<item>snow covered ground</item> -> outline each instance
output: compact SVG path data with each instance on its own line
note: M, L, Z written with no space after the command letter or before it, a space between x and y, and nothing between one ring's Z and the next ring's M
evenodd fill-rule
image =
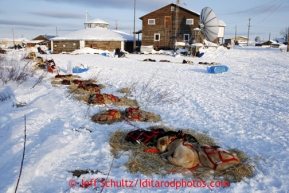
M106 177L109 172L108 180L120 181L125 180L133 183L136 187L104 187L103 192L190 192L194 191L207 192L288 192L289 188L289 153L288 131L289 121L289 53L281 53L279 49L244 46L229 50L222 48L205 50L205 54L202 58L184 57L174 57L170 55L147 55L127 54L125 58L115 58L107 57L97 54L87 54L73 55L63 54L47 56L53 59L60 68L62 75L66 73L67 65L70 61L73 66L86 65L90 67L89 71L79 74L84 79L97 78L98 82L107 86L102 91L106 93L112 93L120 97L124 95L116 91L121 88L128 87L137 81L141 91L141 85L153 80L149 86L164 85L163 89L170 90L172 96L180 99L172 104L166 103L150 104L145 100L145 96L137 99L142 109L159 114L163 122L155 123L135 123L138 127L145 128L154 125L164 125L179 129L193 129L201 133L205 133L216 140L219 145L224 148L236 148L245 152L256 166L254 172L255 176L238 183L231 184L229 188L206 188L182 187L178 189L163 186L158 188L152 187L140 187L140 181L150 180L169 181L193 180L189 177L185 177L181 174L172 174L165 176L154 175L146 176L140 173L131 174L124 165L128 158L128 153L123 153L121 157L114 159L110 153L109 134L119 129L135 129L124 122L108 125L100 125L90 121L90 116L103 110L103 106L93 106L89 108L86 104L74 100L69 96L65 86L61 85L51 85L51 79L56 75L48 74L40 84L31 89L38 77L30 77L28 81L20 85L10 82L6 85L0 85L0 92L11 93L12 99L0 102L0 192L14 192L17 182L22 158L24 138L25 116L27 133L26 150L22 173L17 192L36 193L43 192L47 193L56 192L100 192L102 184L98 180ZM220 74L208 74L205 67L198 62L216 62L228 66L230 71ZM78 169L82 170L89 169L101 171L96 174L83 175L79 178L75 177L69 172ZM83 180L97 183L86 189L79 187ZM26 106L17 108L12 105L21 102L26 102ZM21 52L9 52L7 56L18 57ZM181 64L183 59L193 61L193 65ZM146 58L154 59L158 62L144 62ZM39 70L37 76L41 75L43 71ZM161 60L168 60L171 62L159 62ZM86 128L92 130L91 134ZM79 183L73 188L74 183ZM121 109L125 107L115 107Z

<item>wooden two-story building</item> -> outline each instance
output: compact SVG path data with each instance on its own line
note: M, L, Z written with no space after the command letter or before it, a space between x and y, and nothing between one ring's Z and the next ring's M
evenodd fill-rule
M194 11L189 10L176 4L173 3L168 5L157 10L140 17L142 21L142 46L150 46L152 45L155 50L164 49L174 49L175 42L183 42L194 41L199 35L200 31L196 31L195 29L198 29L199 26L200 14Z

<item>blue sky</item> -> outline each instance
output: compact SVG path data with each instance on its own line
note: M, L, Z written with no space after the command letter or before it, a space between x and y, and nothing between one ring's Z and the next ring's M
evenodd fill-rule
M12 28L14 32L14 37L24 37L31 40L39 35L49 34L47 35L55 35L57 30L59 36L64 35L70 32L83 29L85 20L86 10L88 13L88 20L99 18L110 24L110 29L115 29L117 20L118 29L128 33L133 32L134 14L134 0L0 0L0 38L12 38ZM257 36L265 40L269 39L269 35L271 32L271 39L277 37L281 37L280 32L289 26L289 0L207 0L203 1L189 0L182 0L180 5L185 8L200 13L203 7L209 7L213 9L218 19L223 20L227 25L225 32L225 38L235 36L235 32L239 35L248 36L248 28L249 18L251 18L250 39L252 40ZM136 30L140 30L142 24L139 18L144 15L176 1L168 0L136 0Z

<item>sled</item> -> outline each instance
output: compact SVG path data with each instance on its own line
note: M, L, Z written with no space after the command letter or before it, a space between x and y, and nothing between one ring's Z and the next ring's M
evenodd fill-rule
M210 73L216 73L214 74L219 73L227 72L229 68L227 66L223 65L217 65L219 66L215 66L207 67L207 72Z
M73 73L82 73L88 71L88 68L84 68L74 67L72 70Z
M203 52L199 54L198 57L201 58L204 54L204 52Z

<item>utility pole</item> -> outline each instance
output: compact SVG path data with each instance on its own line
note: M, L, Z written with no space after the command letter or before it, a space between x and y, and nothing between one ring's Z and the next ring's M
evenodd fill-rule
M114 29L118 30L118 20L115 20L116 24L116 28Z
M135 29L135 20L136 6L136 0L134 0L134 22L133 37L133 53L135 51L136 47L136 35L135 32L136 34Z
M269 44L271 48L272 45L270 43L270 39L271 33L269 33L269 40L268 44Z
M58 37L58 33L57 26L55 24L56 30L56 37Z
M251 26L250 27L250 22L251 18L249 18L248 32L248 36L247 45L248 47L249 41L250 28Z
M12 28L13 41L14 46L15 48L15 44L14 33L14 29Z
M288 42L289 34L289 26L287 32L288 33L287 36L287 52L289 52L289 46Z
M235 27L235 37L234 46L236 44L237 38L236 40L237 36L237 24Z

